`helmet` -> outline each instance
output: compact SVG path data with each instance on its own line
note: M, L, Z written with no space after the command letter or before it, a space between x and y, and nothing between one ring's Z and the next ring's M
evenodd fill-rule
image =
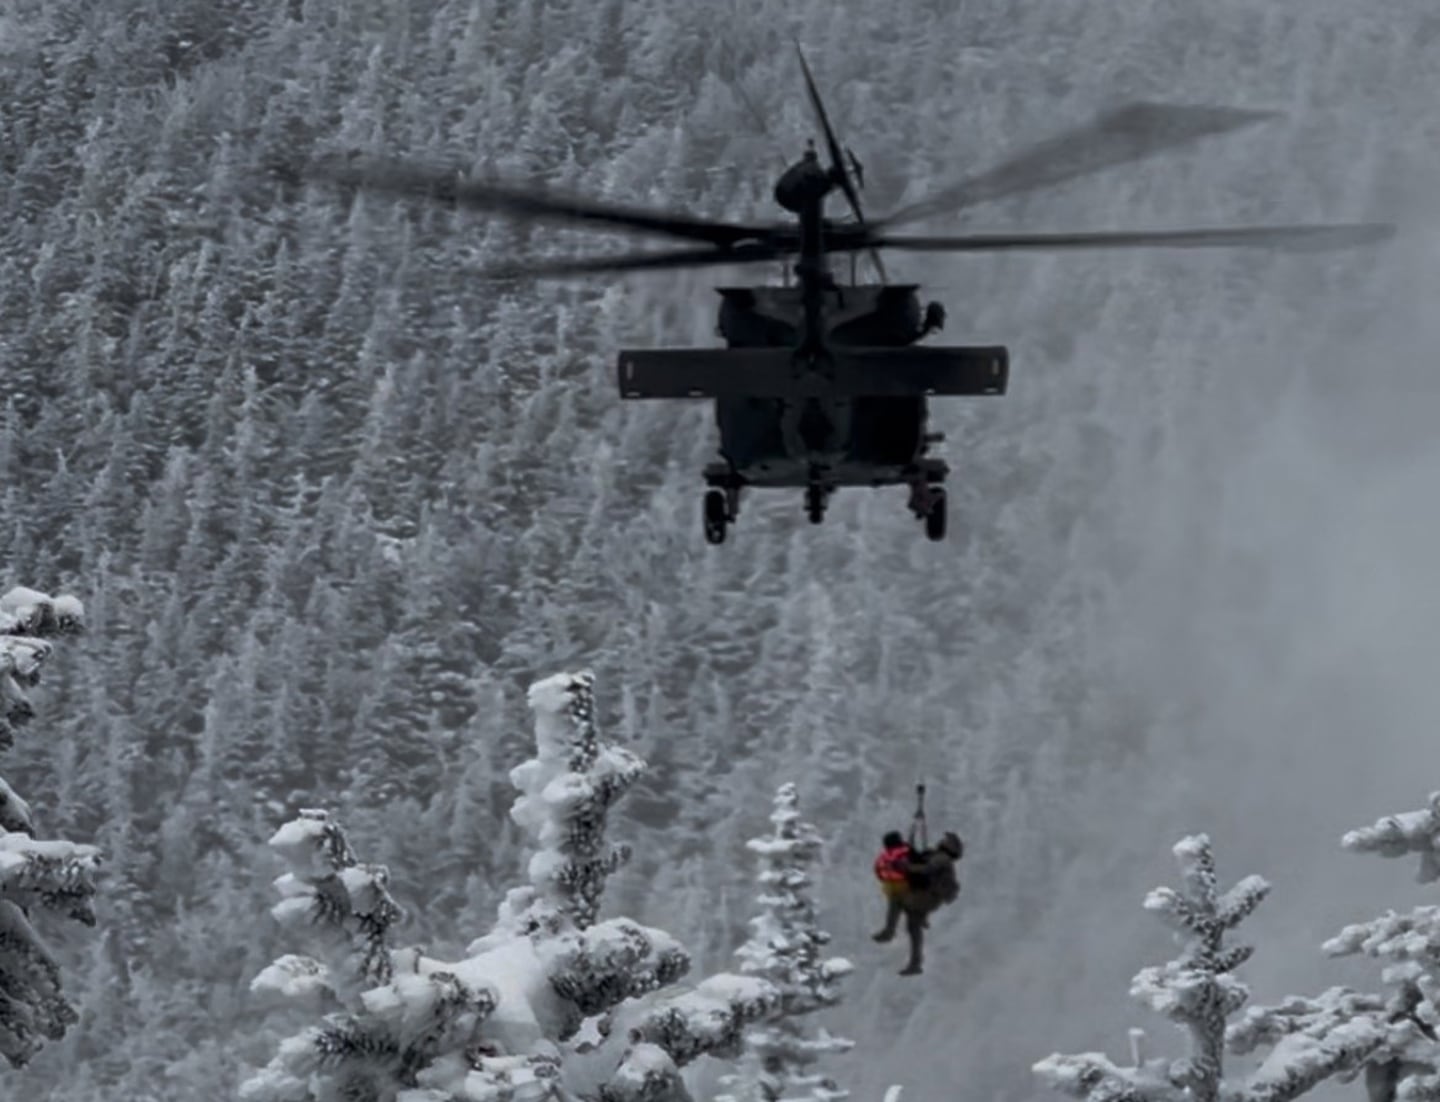
M900 832L891 830L884 835L883 840L883 846L888 849L902 846L906 843L903 836Z

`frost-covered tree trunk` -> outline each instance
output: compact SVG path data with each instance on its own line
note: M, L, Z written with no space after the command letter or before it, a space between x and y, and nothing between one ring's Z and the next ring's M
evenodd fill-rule
M359 864L339 827L323 811L304 812L270 840L292 869L276 882L284 899L273 911L282 922L319 924L328 934L327 958L284 956L255 979L254 990L326 1011L320 1022L285 1041L270 1064L241 1088L247 1102L309 1102L335 1098L406 1102L515 1099L602 1102L675 1102L688 1098L678 1069L701 1054L737 1055L746 1026L780 1009L782 992L759 977L715 975L689 991L664 990L689 969L689 956L670 935L624 918L597 920L605 879L629 854L606 839L606 812L646 767L635 754L601 740L595 726L591 676L555 676L532 686L529 699L536 716L536 757L510 772L519 793L511 815L537 845L528 867L529 883L505 894L494 930L470 944L463 961L443 962L389 943L401 911L386 891L387 870Z
M804 1017L842 1000L837 981L853 969L846 959L822 956L831 936L819 926L810 891L809 869L819 852L822 840L817 828L800 818L796 786L787 782L776 792L772 834L750 840L747 847L759 856L760 913L750 920L751 937L738 951L742 973L764 978L781 991L781 1012L775 1018L751 1028L746 1035L746 1054L737 1073L721 1079L732 1091L716 1102L775 1102L808 1099L818 1102L835 1102L848 1096L832 1079L815 1071L815 1064L826 1054L846 1051L854 1046L852 1041L832 1036L822 1028L812 1033L805 1028Z
M92 901L100 852L95 847L65 841L36 839L35 820L27 803L0 777L0 1052L13 1067L24 1066L43 1046L45 1040L59 1040L78 1017L62 993L59 967L32 925L32 919L51 911L89 926L96 924ZM66 596L53 598L29 589L14 588L0 598L0 752L13 746L18 730L31 720L35 712L27 691L38 683L41 667L52 651L50 639L83 631L83 610L79 600Z
M1243 1052L1256 1043L1281 1037L1314 1042L1340 1032L1372 1041L1364 1069L1369 1102L1433 1102L1440 1094L1440 906L1425 905L1402 914L1390 911L1371 921L1350 925L1321 947L1330 956L1365 954L1386 962L1381 978L1390 990L1385 995L1362 995L1334 987L1316 999L1292 998L1275 1007L1253 1008L1232 1034L1232 1046ZM1418 883L1440 880L1440 792L1430 794L1427 808L1384 817L1372 825L1346 833L1341 840L1344 848L1392 858L1419 855Z
M1248 1000L1248 988L1231 973L1251 955L1251 946L1226 946L1225 937L1265 898L1270 886L1258 876L1248 876L1222 895L1219 891L1209 839L1201 834L1184 839L1173 848L1183 873L1184 889L1156 888L1145 900L1145 908L1161 916L1184 941L1184 953L1169 963L1144 969L1134 977L1131 994L1185 1030L1191 1043L1188 1057L1145 1059L1141 1051L1142 1031L1132 1030L1132 1065L1120 1067L1103 1054L1052 1055L1034 1065L1035 1073L1057 1090L1091 1102L1290 1102L1329 1077L1354 1075L1383 1041L1383 1032L1345 1014L1347 992L1327 992L1321 1014L1308 1019L1309 1030L1285 1030L1268 1018L1265 1024L1250 1016L1227 1031L1231 1048L1248 1051L1263 1043L1277 1042L1269 1057L1245 1080L1226 1080L1223 1063L1228 1021Z

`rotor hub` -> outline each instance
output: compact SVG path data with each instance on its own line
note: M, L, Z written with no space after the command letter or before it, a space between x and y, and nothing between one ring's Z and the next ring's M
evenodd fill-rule
M799 214L809 205L821 201L835 186L830 173L821 165L816 151L812 148L807 150L804 158L785 171L775 185L774 196L778 204L787 210Z

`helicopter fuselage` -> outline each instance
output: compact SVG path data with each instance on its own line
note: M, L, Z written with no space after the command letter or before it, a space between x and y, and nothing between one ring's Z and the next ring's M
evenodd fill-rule
M910 482L930 440L925 431L929 411L924 395L870 396L820 395L717 397L715 407L723 466L729 480L755 486L862 485L874 486ZM917 285L841 285L822 292L821 348L867 347L901 348L915 343L926 331ZM804 329L804 301L801 287L719 287L722 298L717 329L729 348L796 348ZM824 374L823 351L815 371Z

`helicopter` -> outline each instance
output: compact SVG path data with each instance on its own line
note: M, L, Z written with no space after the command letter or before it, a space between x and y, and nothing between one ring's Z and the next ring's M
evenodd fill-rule
M1134 102L1102 114L1092 122L1027 148L1003 162L879 220L867 221L862 208L863 164L837 137L799 42L795 43L807 95L825 142L825 161L812 142L774 183L773 198L794 219L780 223L736 223L555 193L541 188L467 180L452 172L357 156L322 160L309 173L334 183L524 219L658 235L690 242L687 248L506 265L481 274L503 280L794 261L781 286L721 286L717 331L725 348L624 349L618 354L617 371L621 399L706 399L714 402L720 457L704 468L703 529L708 543L720 544L739 515L742 491L752 488L800 488L809 521L822 523L830 496L841 486L908 486L908 507L935 542L946 537L946 461L931 450L944 436L928 430L929 398L1004 395L1009 379L1009 353L1004 345L946 347L917 343L945 326L946 311L938 301L921 306L918 283L890 283L879 249L951 252L1157 247L1337 248L1376 242L1394 234L1386 223L1257 226L1170 230L906 236L890 232L892 227L1076 179L1273 117L1273 112L1237 108ZM850 209L849 219L827 218L825 201L838 191ZM827 261L836 254L850 258L849 283L837 282ZM856 282L857 256L869 257L880 281Z

